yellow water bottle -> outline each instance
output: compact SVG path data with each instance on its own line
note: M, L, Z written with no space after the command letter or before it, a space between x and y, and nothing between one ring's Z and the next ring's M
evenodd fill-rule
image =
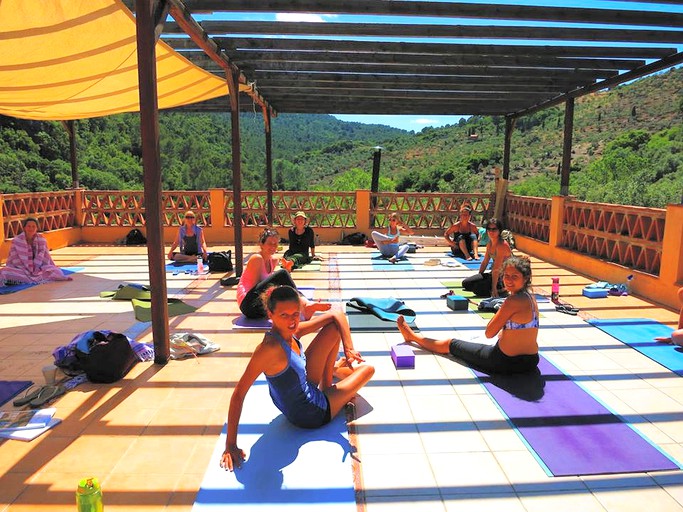
M103 504L101 487L97 478L91 477L80 480L76 494L77 510L79 512L103 512Z

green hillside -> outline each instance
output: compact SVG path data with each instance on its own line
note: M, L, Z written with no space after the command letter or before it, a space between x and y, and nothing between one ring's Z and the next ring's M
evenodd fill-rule
M381 190L462 192L491 190L495 168L502 166L504 118L473 116L455 125L413 133L379 125L342 122L329 115L303 115L285 114L272 119L274 188L284 190L350 190L369 187L374 146L382 145ZM683 184L683 69L676 69L576 100L573 139L571 193L583 199L655 206L680 201ZM164 189L193 190L232 186L230 114L160 113L162 173ZM61 124L19 120L0 116L0 193L67 189L71 183L67 134ZM138 115L132 114L77 121L80 184L91 189L141 189L142 177ZM517 120L512 140L511 187L514 192L529 195L548 196L559 193L559 168L562 146L563 107L556 107ZM241 114L242 159L243 189L264 189L265 146L261 113Z

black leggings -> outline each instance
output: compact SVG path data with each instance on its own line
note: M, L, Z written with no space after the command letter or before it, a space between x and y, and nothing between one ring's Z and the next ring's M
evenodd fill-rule
M537 367L539 362L539 358L538 354L528 355L508 356L501 351L497 343L494 345L488 345L453 339L449 346L449 350L452 355L462 360L476 369L483 371L489 374L510 374L527 372Z
M296 286L288 272L284 269L280 269L270 275L265 279L261 281L247 293L240 305L240 310L247 318L254 319L268 317L261 299L261 294L267 289L272 286L281 285L288 285L296 290Z

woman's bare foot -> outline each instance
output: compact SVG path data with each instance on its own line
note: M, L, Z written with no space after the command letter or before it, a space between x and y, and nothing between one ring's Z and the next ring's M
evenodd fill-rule
M397 320L397 326L399 330L403 336L406 342L417 342L416 335L410 326L406 322L404 316L399 316Z
M674 342L673 341L671 337L655 337L654 340L660 343L666 343L670 344Z

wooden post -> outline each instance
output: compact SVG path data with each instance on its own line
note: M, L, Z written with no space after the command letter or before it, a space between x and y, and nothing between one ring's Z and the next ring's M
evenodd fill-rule
M76 121L70 120L63 122L68 134L70 145L70 159L72 179L72 189L78 189L80 185L79 182L79 177L77 163L76 127L74 122Z
M561 178L560 191L560 195L565 196L569 196L569 178L571 161L572 141L574 110L574 98L568 98L565 103L564 132L562 162Z
M233 69L225 73L228 85L231 114L231 134L232 156L233 184L233 223L235 243L235 276L241 276L243 269L242 215L241 200L241 168L240 125L239 118L240 112L239 89L239 70Z
M372 213L376 207L377 200L376 195L378 193L379 183L379 178L381 159L381 147L377 146L374 148L373 161L373 165L371 183L370 225L371 229L375 227L375 220L374 213Z
M271 121L270 111L267 106L262 107L264 122L265 137L266 175L267 208L267 217L268 225L273 226L273 180L272 157Z
M161 204L162 200L157 91L156 87L155 30L155 22L154 15L156 2L152 0L136 0L136 25L141 134L146 225L148 261L151 291L151 313L155 363L166 364L170 357L167 297Z
M504 147L503 164L503 172L502 179L509 180L510 165L511 143L511 139L516 119L506 116L505 121Z

